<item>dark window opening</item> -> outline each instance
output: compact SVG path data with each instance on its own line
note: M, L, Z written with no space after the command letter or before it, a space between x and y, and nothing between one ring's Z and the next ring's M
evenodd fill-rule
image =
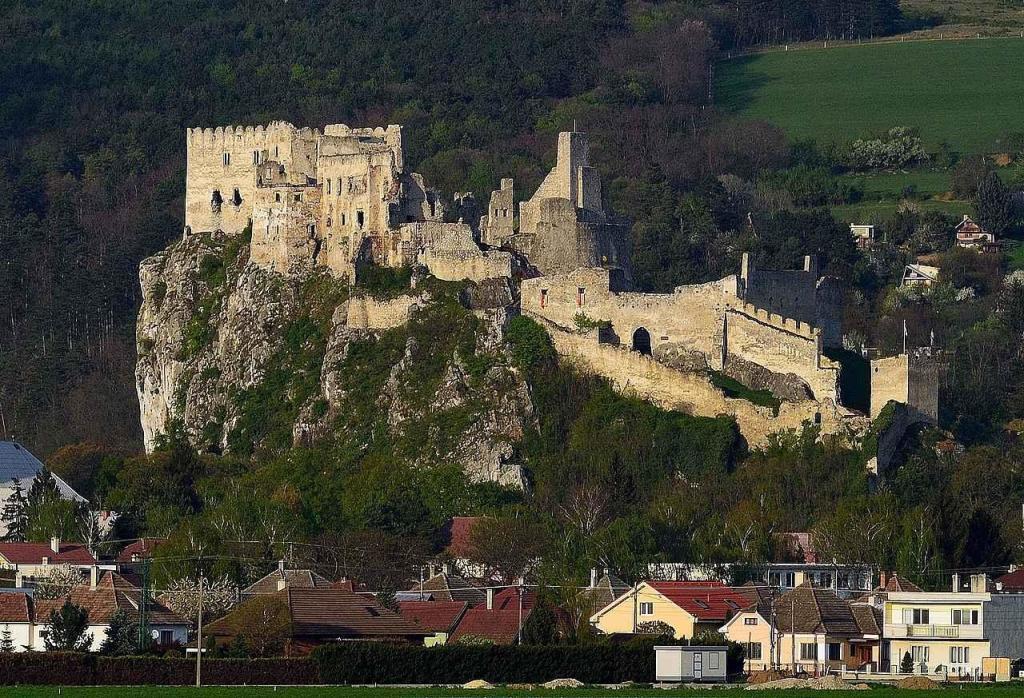
M275 202L280 203L281 199L281 197L280 193L275 193Z
M219 213L223 204L223 200L219 190L213 190L211 200L211 205L213 213Z
M360 210L361 211L357 211L356 218L356 225L357 229L361 229L364 227L364 223L365 219L364 212Z
M293 198L294 202L301 202L302 198L300 193L294 193Z
M326 220L326 227L328 227L328 228L332 227L332 220L329 216Z
M644 328L640 327L633 333L632 342L632 347L634 351L648 356L652 355L651 336L649 332Z
M234 188L231 203L236 207L240 206L242 202L242 198L240 192L238 188Z

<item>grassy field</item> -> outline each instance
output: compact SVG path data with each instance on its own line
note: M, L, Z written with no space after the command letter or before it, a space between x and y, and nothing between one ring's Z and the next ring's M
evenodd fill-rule
M934 42L914 42L767 53L719 62L716 72L715 97L720 107L745 117L765 119L781 126L793 139L815 138L820 142L842 142L879 133L897 125L918 127L929 150L944 142L960 152L998 152L1006 134L1024 131L1020 107L1024 94L1024 39L997 38L977 40Z
M747 692L741 689L707 686L700 688L662 689L614 689L591 688L560 690L539 689L532 691L510 690L499 687L491 690L474 690L413 688L286 687L210 687L199 689L192 687L165 688L161 687L75 688L39 687L1 689L4 698L53 698L57 696L69 696L73 698L105 698L126 696L152 698L175 698L179 696L197 696L201 698L407 698L461 698L485 696L489 698L525 698L531 696L542 696L546 698L679 698L683 696L708 695L717 698L737 698L760 694ZM951 688L942 691L903 690L895 688L875 688L870 691L820 691L798 690L772 691L761 695L789 698L839 698L843 697L898 698L931 698L952 693L969 698L1001 698L1019 694L1020 686L1003 686Z

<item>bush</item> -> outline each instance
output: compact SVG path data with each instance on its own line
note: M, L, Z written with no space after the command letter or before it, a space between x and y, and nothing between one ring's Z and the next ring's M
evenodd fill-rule
M860 170L877 169L893 170L908 167L925 161L927 157L920 138L914 130L903 127L895 127L881 137L868 140L856 140L850 146L849 163L852 168Z

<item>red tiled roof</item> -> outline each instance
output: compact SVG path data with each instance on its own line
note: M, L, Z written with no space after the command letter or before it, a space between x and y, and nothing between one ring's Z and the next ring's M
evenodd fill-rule
M430 632L439 632L450 633L467 608L468 604L464 602L420 601L405 601L399 603L400 613L404 619Z
M648 583L650 587L690 614L699 622L723 621L738 611L750 605L749 596L736 589L727 587L721 582L713 581L697 582L685 581L681 582L655 581Z
M522 610L520 614L519 601L519 587L509 587L495 594L493 600L491 609L487 609L486 601L466 611L448 640L452 643L468 637L485 639L500 645L508 645L514 643L518 636L520 622L525 623L536 602L536 593L529 590L522 590Z
M1001 584L1002 591L1011 591L1024 590L1024 568L1022 568L998 577L995 581L997 585Z
M125 547L118 555L117 561L121 563L129 563L133 561L133 557L137 555L139 559L147 558L151 558L154 550L161 544L167 541L162 538L141 538Z
M65 563L83 565L96 564L96 560L89 552L86 546L78 544L60 544L58 554L52 551L49 544L33 542L7 542L0 544L0 555L11 564L41 564L44 557L52 564L58 564Z
M34 599L36 622L45 622L52 610L57 610L68 600L88 611L90 624L107 624L117 610L124 611L132 621L138 621L141 599L141 590L130 583L121 575L111 572L105 572L93 590L88 583L74 586L68 594L54 599ZM146 606L149 623L173 625L188 625L189 621L154 600L150 600Z
M446 527L444 532L447 542L446 551L452 558L465 558L470 557L470 539L472 528L485 517L453 517Z
M26 623L30 621L30 606L29 595L23 592L4 592L0 594L0 622L5 623Z

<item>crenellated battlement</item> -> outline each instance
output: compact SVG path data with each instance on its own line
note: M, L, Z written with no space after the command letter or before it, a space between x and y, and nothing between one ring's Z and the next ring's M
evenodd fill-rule
M820 335L820 329L800 320L787 317L760 307L748 302L743 301L738 305L734 307L732 311L744 314L750 318L767 325L808 339L817 340Z

